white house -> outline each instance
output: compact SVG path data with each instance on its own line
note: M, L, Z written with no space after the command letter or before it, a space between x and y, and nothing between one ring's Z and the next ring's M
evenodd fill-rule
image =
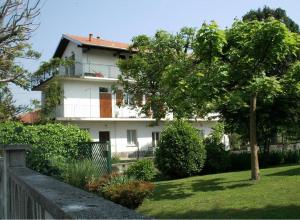
M128 50L128 44L100 39L99 37L95 38L91 34L87 37L82 37L71 35L63 35L54 54L54 57L69 58L73 59L75 63L72 67L60 69L59 74L55 75L49 74L44 76L43 80L38 80L32 90L42 91L42 103L43 101L43 90L46 84L55 79L59 82L63 91L63 97L60 106L57 106L55 118L58 121L75 124L81 128L89 131L94 141L111 141L112 153L125 157L132 155L139 149L141 151L151 151L155 148L161 132L165 124L168 120L172 120L172 114L167 118L162 120L159 125L153 126L154 119L139 114L138 109L130 109L131 99L130 95L122 93L122 87L118 86L118 92L112 92L111 85L118 85L118 76L121 73L116 65L117 59L127 59L131 55ZM217 121L199 120L191 122L205 136L211 132L211 128Z

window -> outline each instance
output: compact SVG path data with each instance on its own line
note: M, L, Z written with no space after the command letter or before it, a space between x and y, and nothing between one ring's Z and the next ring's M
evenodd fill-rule
M124 104L127 105L134 105L134 101L133 96L127 93L124 93Z
M101 92L105 92L103 93L108 92L108 88L104 87L99 87L99 94Z
M137 141L136 130L127 130L127 145L132 146L136 146Z
M120 56L119 54L119 59L121 59L125 60L126 58L126 56L121 54Z
M159 140L160 136L160 132L152 132L152 146L155 147L158 145Z

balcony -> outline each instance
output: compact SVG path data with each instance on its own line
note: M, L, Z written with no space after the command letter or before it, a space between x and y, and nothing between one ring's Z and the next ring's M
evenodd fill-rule
M66 67L64 66L59 67L50 71L44 73L43 75L35 77L32 77L31 82L32 87L35 87L50 79L51 78L56 75L60 76L69 77L81 78L82 77L95 77L102 78L117 79L118 77L121 73L119 69L116 65L112 65L93 63L85 63L77 62L71 66Z

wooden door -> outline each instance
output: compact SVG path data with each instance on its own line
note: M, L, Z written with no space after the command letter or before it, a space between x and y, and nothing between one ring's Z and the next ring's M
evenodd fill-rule
M110 135L109 131L100 131L99 134L99 142L104 143L108 143L106 142L110 141Z
M111 118L112 116L112 97L111 93L99 93L100 103L100 117L103 118Z

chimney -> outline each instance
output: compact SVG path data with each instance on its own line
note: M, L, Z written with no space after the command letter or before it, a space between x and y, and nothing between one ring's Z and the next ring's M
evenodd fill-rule
M91 41L93 37L93 34L90 33L89 36L89 41Z
M100 39L100 36L95 37L98 39Z

